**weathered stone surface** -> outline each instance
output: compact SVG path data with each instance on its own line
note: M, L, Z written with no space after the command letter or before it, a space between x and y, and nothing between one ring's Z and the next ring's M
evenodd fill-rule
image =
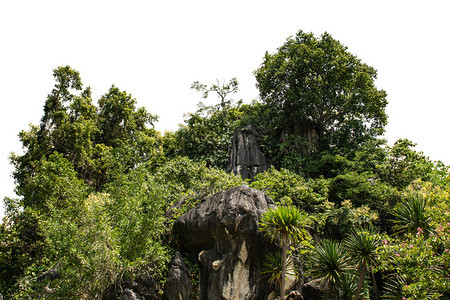
M328 284L324 284L323 280L319 279L315 279L310 281L303 285L302 290L303 298L306 300L319 300L323 299L324 295L324 294L328 289L329 288Z
M126 282L122 284L115 284L111 286L103 296L102 299L109 300L118 300L116 299L125 300L158 300L162 297L158 294L159 288L157 283L150 274L149 272L143 272L134 279L134 280Z
M263 172L269 168L264 154L261 152L257 143L257 138L258 134L252 124L244 127L240 127L235 130L234 136L231 142L230 152L229 171L241 176L244 179L254 180L256 175Z
M119 299L122 300L144 300L144 298L143 298L133 290L131 289L125 288L121 295L120 295Z
M57 266L53 268L48 270L42 274L37 277L37 282L40 282L46 280L52 281L53 280L60 278L60 273L58 270L58 266L59 268L58 264Z
M268 297L267 300L304 300L304 299L300 291L294 290L292 291L290 291L286 298L282 298L279 293L279 291L277 292L273 291Z
M286 296L286 300L304 300L303 296L302 295L299 291L291 291L287 297Z
M190 281L190 273L184 262L184 261L179 252L177 251L169 266L169 270L165 285L163 299L172 300L176 299L179 300L186 300L190 299L190 295L192 291L192 285Z
M273 250L272 247L260 232L258 223L261 216L267 209L273 207L273 201L262 192L245 186L241 186L217 193L206 198L198 205L176 220L174 226L175 230L179 237L182 246L192 253L197 253L200 264L200 299L267 299L269 292L273 289L260 275L260 270L263 259L268 252Z
M296 124L292 124L289 126L283 128L280 138L282 142L288 141L293 145L295 149L304 155L308 155L315 152L317 149L318 143L320 136L318 127L316 123L306 120L298 120ZM292 136L297 137L292 141Z

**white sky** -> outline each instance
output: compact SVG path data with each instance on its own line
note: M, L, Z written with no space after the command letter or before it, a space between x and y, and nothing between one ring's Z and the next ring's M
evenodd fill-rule
M399 138L408 138L417 143L417 148L434 160L440 160L450 165L449 114L450 45L449 38L450 22L448 1L391 1L310 1L248 1L244 0L214 1L93 1L16 1L0 0L0 86L2 107L0 111L0 200L5 196L14 196L14 185L8 160L9 152L21 152L17 134L31 123L38 124L41 117L44 101L54 85L52 70L58 66L69 65L80 72L83 83L92 87L95 101L113 84L132 94L139 104L160 117L157 130L174 130L183 120L183 113L194 111L201 96L190 89L190 84L196 80L206 83L238 77L241 91L237 96L247 102L258 97L253 72L261 64L265 51L273 52L290 36L301 30L319 35L326 31L345 45L364 62L378 69L377 87L387 91L389 123L386 135L390 144Z

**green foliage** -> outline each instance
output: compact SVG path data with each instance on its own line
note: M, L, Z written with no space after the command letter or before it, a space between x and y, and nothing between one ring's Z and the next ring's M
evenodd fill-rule
M107 205L107 209L120 246L119 253L124 265L128 268L136 268L146 264L154 263L158 268L164 270L164 264L169 260L167 251L161 244L160 237L164 230L164 209L165 203L164 198L161 197L163 190L146 167L142 165L128 174L121 177L111 183L106 187L105 191L110 194L111 201Z
M293 135L305 138L309 145L302 144L295 141L289 142L296 149L303 154L314 152L320 144L325 147L352 149L368 138L379 135L387 121L387 117L384 110L387 104L385 91L377 90L374 84L376 77L376 70L363 63L347 50L339 41L335 40L327 33L318 38L309 33L299 32L293 37L288 38L284 44L273 54L266 53L262 64L255 74L261 98L269 111L273 126L278 128L277 137L279 142L283 142L286 137ZM326 143L319 143L319 139Z
M219 106L207 107L201 105L196 113L192 114L185 120L186 126L181 126L175 133L166 133L164 137L164 147L166 156L170 157L181 156L186 156L197 161L205 161L208 166L216 167L226 170L228 167L228 151L231 139L237 126L240 113L238 108L227 106L222 110Z
M357 283L356 276L350 273L344 273L340 276L340 280L338 285L339 295L339 299L343 300L347 300L354 299L355 295L358 293L357 288L358 287Z
M19 249L24 246L17 239L18 231L5 228L3 234L8 241L1 250L8 254L15 250L31 250L30 246L40 249L33 260L23 252L1 274L2 278L11 275L16 276L15 280L1 283L15 292L10 296L15 298L38 297L57 299L98 299L111 284L133 276L143 268L159 279L164 278L172 249L166 244L170 237L170 224L174 218L191 208L203 197L223 189L242 184L242 180L238 177L213 168L207 168L205 162L194 162L185 157L179 157L165 162L162 166L155 168L151 162L139 166L117 178L104 186L104 193L87 195L85 183L77 177L70 164L60 153L49 156L49 161L43 159L38 174L42 180L42 186L47 188L55 187L54 193L47 191L49 197L45 198L45 206L37 214L30 233L39 234L40 238L29 244L29 248ZM39 281L38 276L52 268L57 268L60 275L59 279ZM59 180L67 185L63 193L59 193ZM71 195L71 205L65 204L66 194ZM167 211L172 211L172 216L165 215ZM0 256L1 261L7 261L6 257ZM44 288L53 292L44 293ZM61 169L65 177L61 177Z
M349 200L356 205L367 205L374 209L380 209L386 206L393 206L400 198L399 193L391 187L377 179L371 174L359 174L355 172L349 172L335 177L330 181L329 196L330 201L339 204L345 200Z
M199 295L199 290L194 287L198 287L200 283L200 270L199 266L197 262L192 262L188 259L185 259L186 266L188 269L190 273L190 279L191 283L194 288L191 294L191 299L198 299Z
M118 239L120 255L124 265L130 271L149 264L153 266L152 272L157 278L162 278L166 269L170 250L164 242L171 230L171 225L174 219L190 209L204 197L218 191L242 184L242 180L238 177L220 170L206 167L206 163L192 161L185 157L177 157L166 162L154 170L152 164L144 164L107 185L106 189L112 200L107 206L111 221Z
M402 297L402 292L403 286L407 286L406 282L405 281L402 277L402 276L397 275L395 276L391 276L386 279L386 281L384 291L382 298L383 299L404 299L407 297Z
M349 258L339 242L327 239L322 241L322 244L317 244L310 258L311 268L310 274L315 278L320 278L324 283L327 282L332 286L337 285L341 280L343 274L350 269L349 262Z
M99 108L92 104L90 88L83 89L79 73L67 66L54 69L55 86L45 102L43 115L40 126L30 126L29 132L23 131L18 135L26 151L23 155L11 154L11 162L15 165L14 177L17 183L16 192L21 198L7 200L8 217L2 232L3 240L0 259L6 266L1 273L1 287L13 298L98 298L118 276L145 262L153 261L156 270L163 270L167 259L165 250L154 236L162 232L163 201L158 205L149 206L149 214L143 216L138 209L125 213L126 205L118 209L119 202L105 194L91 194L94 190L101 191L105 183L110 183L117 178L126 178L126 174L144 162L154 169L162 160L161 140L154 129L146 128L157 119L142 108L136 108L136 101L129 95L113 86L99 101ZM130 209L139 206L145 198L136 183L123 183L120 195ZM56 266L60 275L59 279L46 282L36 279L44 272ZM131 238L141 239L142 244L136 247L137 241L130 242ZM3 254L11 254L7 262ZM121 217L121 222L116 222Z
M387 294L397 293L408 299L439 299L450 295L450 245L450 191L448 187L440 188L434 187L430 184L425 184L420 191L428 201L424 202L426 215L429 217L427 234L421 227L417 227L415 231L408 231L404 234L392 237L387 235L383 237L382 246L378 248L378 252L380 264L377 269L387 274L391 280ZM424 201L417 197L410 197L409 201ZM396 279L402 280L399 286Z
M151 129L147 129L146 125L149 124L153 126L153 123L157 121L158 117L147 112L145 108L140 108L136 109L136 100L124 91L121 91L113 85L107 93L99 99L98 104L99 102L98 124L101 134L99 137L99 142L112 147L119 147L125 144L133 145L139 141L138 134L142 132L151 131Z
M370 224L378 219L378 214L376 211L372 211L368 206L362 205L358 207L354 207L352 203L348 200L344 200L339 207L332 202L326 201L322 206L323 212L319 213L315 215L316 223L315 230L323 236L327 238L331 238L340 240L350 232L352 228L370 225Z
M395 224L394 229L399 233L416 233L418 230L427 236L429 235L430 225L431 218L427 215L426 208L426 200L424 196L420 194L417 193L413 194L409 194L404 202L399 204L393 211L393 215L395 218L394 222Z
M355 299L357 299L360 293L363 286L366 272L370 272L370 268L375 264L377 256L376 250L381 243L380 238L371 227L365 228L359 228L353 229L344 241L344 245L350 257L356 264L359 271L359 283L356 290L355 295ZM374 280L374 288L375 290L376 284Z
M50 298L59 298L63 297L99 299L106 288L115 281L120 265L118 243L105 205L109 200L108 195L91 195L80 205L74 208L75 212L70 210L51 209L51 217L42 219L41 226L45 232L46 240L46 259L58 268L62 277L48 284L54 291Z
M369 265L373 265L376 261L376 249L381 243L380 237L376 233L374 229L370 227L364 228L360 227L358 228L354 228L350 233L344 240L343 244L347 251L350 257L355 261L357 266L361 266L363 264Z
M111 181L117 176L128 171L140 163L147 161L159 162L161 154L160 139L155 130L146 127L157 120L156 116L150 114L143 108L137 108L135 99L125 92L121 91L114 86L100 99L98 108L92 103L90 87L83 90L79 73L67 66L55 69L54 74L56 81L55 87L48 96L44 106L44 115L39 126L31 126L29 132L23 131L18 135L26 151L22 156L11 154L11 161L15 167L14 177L17 183L17 190L18 194L27 198L26 189L28 178L34 176L36 165L42 158L46 158L54 152L58 152L71 163L79 178L99 192L104 184Z
M100 298L106 287L113 282L118 273L119 267L119 258L115 236L107 215L104 204L108 199L106 195L91 195L79 204L68 208L62 208L52 203L48 203L45 214L35 214L34 229L29 229L28 233L39 232L40 236L38 243L40 249L36 256L36 251L22 252L22 255L31 255L30 263L22 266L19 272L8 285L8 296L13 299L41 298L48 299L79 299L83 298L96 299ZM17 244L7 244L13 252L26 250L17 248ZM50 269L57 273L57 276L44 276ZM25 208L24 212L20 213L18 217L22 218L31 208ZM12 261L11 265L17 268L17 261ZM31 246L36 245L36 241Z
M26 269L38 260L42 255L44 244L44 240L42 231L38 225L38 216L35 210L27 208L20 212L18 210L13 211L7 208L6 215L0 225L0 266L0 290L5 296L11 293L13 285L16 283L17 279L23 276ZM6 199L10 207L15 204L13 199Z
M398 139L392 148L387 148L387 159L382 166L378 167L380 176L383 180L391 185L400 189L404 189L405 188L416 180L421 179L425 181L430 181L438 185L440 185L448 183L449 173L449 169L440 162L433 162L421 152L417 152L412 149L415 145L414 143L406 139Z
M228 189L232 187L241 185L245 182L239 177L222 170L206 166L206 162L196 162L186 157L177 157L167 161L160 167L155 170L155 181L163 187L160 196L163 197L166 204L166 211L170 213L170 219L174 219L186 212L197 204L203 198L218 191Z
M306 179L286 169L276 170L273 166L270 169L263 173L258 174L255 181L251 183L250 187L258 189L263 191L275 201L275 203L284 204L293 204L302 209L308 211L314 211L317 209L317 205L324 202L327 198L328 194L328 184L327 180L321 179Z
M355 172L348 172L337 176L330 181L329 194L329 200L335 203L337 208L341 207L344 201L349 201L357 208L361 208L362 212L369 208L378 215L378 220L375 224L386 231L391 230L392 225L390 212L401 199L401 195L397 189L385 183L376 176L371 173L367 173L359 174ZM375 220L371 216L370 220ZM368 223L366 221L362 223Z
M295 243L308 237L307 231L303 228L308 225L308 219L306 214L300 211L294 206L279 206L276 208L270 209L262 215L260 222L260 231L264 233L272 242L276 241L282 244L286 241L289 245Z
M336 177L338 175L342 175L351 170L351 161L345 157L340 154L333 154L328 151L322 151L310 159L309 163L304 168L305 173L314 178L320 176L322 176L327 179Z
M212 106L206 106L199 102L198 109L195 113L190 113L185 120L185 125L180 125L180 127L175 133L166 133L164 137L164 149L166 157L187 156L196 161L205 161L208 166L215 167L225 170L228 168L228 152L231 139L234 133L235 128L239 126L239 121L242 114L240 110L241 100L234 106L232 100L226 97L238 91L238 83L234 77L229 83L220 85L220 82L208 88L206 85L196 82L191 87L203 93L204 98L208 97L209 92L215 92L219 97L221 101L219 104Z
M215 92L220 99L220 104L223 110L226 106L226 105L231 103L231 100L227 99L228 94L233 94L239 91L239 84L236 78L232 78L228 83L223 82L221 85L217 79L217 84L214 84L209 87L197 81L196 81L191 85L191 89L194 89L202 93L202 97L206 99L210 92Z
M274 283L281 284L282 271L283 259L282 253L277 251L272 253L267 254L264 261L261 269L261 273L262 277L267 277L269 282ZM285 278L286 282L290 278L296 278L299 274L295 266L294 260L292 256L288 256L286 260L286 271Z
M43 157L38 161L34 161L34 172L20 188L20 193L24 196L20 203L24 207L32 207L46 211L51 206L56 206L60 209L70 209L75 206L79 205L80 201L87 195L88 189L82 180L78 179L77 174L74 170L72 165L62 154L55 152L47 158Z
M288 264L287 251L290 246L295 243L302 240L308 239L309 235L305 228L308 224L308 218L306 214L300 211L294 206L279 206L265 212L261 217L260 222L260 231L273 242L275 241L279 242L282 249L282 264L280 277L273 273L271 278L276 277L281 278L280 283L280 293L282 298L284 298L285 292L285 284Z
M450 287L448 283L449 273L449 259L448 248L444 248L441 253L440 247L447 243L446 247L448 247L448 225L443 234L447 236L438 236L427 239L422 235L412 234L408 234L401 239L397 239L385 238L383 247L379 251L381 266L378 268L402 277L404 281L401 292L405 296L409 299L437 299L444 293L450 293Z
M5 243L3 244L5 253L11 253L11 259L5 263L6 268L3 276L9 275L7 287L29 286L23 282L31 282L26 275L31 272L37 274L36 269L40 270L48 266L40 263L47 260L56 263L54 259L49 259L51 245L48 240L52 234L59 234L61 238L69 238L67 231L59 226L50 227L48 222L60 222L67 225L70 219L82 218L83 214L79 209L87 195L88 190L83 181L77 178L77 174L68 160L56 151L47 158L43 157L34 163L34 172L21 187L22 199L8 199L8 227L5 231ZM64 212L64 217L58 218Z
M260 101L254 100L249 104L244 104L239 107L241 112L241 117L239 122L239 126L253 125L258 133L257 141L261 151L278 168L280 167L279 161L281 161L283 157L279 150L279 146L277 136L277 127L273 119L267 106Z

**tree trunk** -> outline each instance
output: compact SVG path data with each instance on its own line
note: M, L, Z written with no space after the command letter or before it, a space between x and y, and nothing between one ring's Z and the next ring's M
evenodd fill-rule
M375 277L373 272L374 271L370 269L370 266L368 269L369 273L370 272L373 284L374 289L375 299L379 299L380 297L379 298L379 293Z
M285 291L286 273L287 255L288 241L287 237L283 236L282 245L282 270L280 286L280 291L281 299L285 299Z
M357 290L354 296L353 300L358 300L360 294L364 281L365 273L366 269L366 265L364 260L361 264L360 269L360 276L358 285Z

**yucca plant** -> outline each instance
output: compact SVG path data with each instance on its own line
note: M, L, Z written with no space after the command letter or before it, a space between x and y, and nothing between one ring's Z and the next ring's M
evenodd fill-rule
M331 240L323 240L321 245L317 245L311 257L311 265L312 263L311 275L316 278L321 278L323 287L327 282L330 286L329 293L331 294L333 291L341 281L343 275L350 270L349 259L344 249L339 242Z
M338 285L339 287L339 299L342 300L349 300L353 299L354 296L357 291L356 276L351 273L345 272L347 273L343 273L340 277L340 281Z
M386 280L386 281L383 294L382 299L404 299L403 294L403 286L407 285L406 281L403 277L398 275L399 274L391 274Z
M360 227L352 230L351 229L350 233L343 242L344 246L348 253L351 259L355 262L358 269L359 275L359 281L357 289L354 295L354 300L358 299L364 282L364 278L369 267L375 264L376 258L376 250L381 243L381 240L374 230L370 227L365 229ZM376 284L374 281L374 287Z
M307 221L307 216L305 213L301 212L294 206L278 206L277 208L269 209L266 213L262 215L260 222L260 231L264 233L272 242L276 241L281 245L282 251L282 264L280 286L280 293L283 299L284 298L285 292L286 272L287 266L287 250L292 244L304 239L309 235L305 228Z
M401 205L397 206L393 213L395 226L393 227L396 232L400 234L405 233L415 233L419 231L428 236L430 229L429 227L431 219L426 213L426 200L421 194L417 193L410 193L405 200Z
M277 251L272 253L267 254L263 263L262 269L261 273L263 277L267 277L269 282L275 283L281 286L282 271L283 259L282 252ZM288 256L286 262L286 272L285 276L287 277L289 276L294 277L298 275L298 273L292 256Z

